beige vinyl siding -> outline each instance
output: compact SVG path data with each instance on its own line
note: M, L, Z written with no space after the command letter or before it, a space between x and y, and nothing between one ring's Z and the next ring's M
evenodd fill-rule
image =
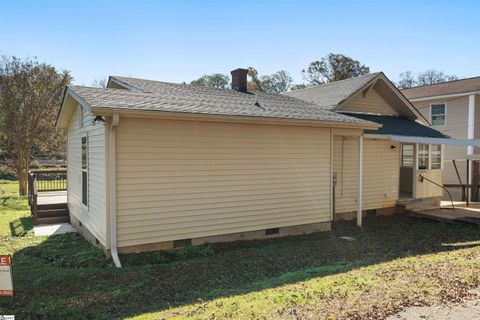
M325 128L199 122L146 119L121 118L117 138L117 234L119 247L133 245L257 230L268 228L288 226L330 221L330 130Z
M93 118L88 108L83 107L83 128L80 128L80 123L79 119L80 113L78 104L69 123L67 134L67 168L68 190L68 205L71 214L81 221L94 236L98 239L101 244L105 246L106 232L106 200L105 177L105 127L102 122L98 122L93 126ZM81 137L85 135L88 136L88 201L88 208L82 204L81 149Z
M358 172L358 137L334 136L333 153L333 171L337 176L337 183L335 189L335 211L338 213L356 211L357 182Z
M399 170L400 144L386 140L364 139L364 151L363 200L363 210L394 207L398 198L399 178ZM337 178L335 211L339 213L355 211L356 207L357 183L358 171L357 167L358 151L358 138L334 136L334 152L333 171L337 173ZM397 148L391 149L392 144Z
M422 114L431 122L430 105L438 103L446 103L447 107L446 116L446 125L436 125L431 127L453 138L466 139L467 137L468 113L468 97L462 97L458 98L454 98L416 102L413 103ZM457 146L445 145L444 150L444 158L445 162L444 167L444 184L458 184L458 180L451 159L465 159L467 154L467 146ZM465 183L466 177L466 165L465 161L456 163L463 183Z
M399 115L382 96L373 88L369 90L365 96L363 96L363 92L359 94L346 104L336 108L335 110L338 111L366 112L384 115Z
M416 187L415 198L419 199L420 198L437 197L443 195L443 190L437 186L429 182L423 181L425 182L420 182L419 176L420 174L428 179L432 180L439 184L442 184L443 178L443 171L440 169L433 169L429 170L422 170L417 173L417 179L415 179Z

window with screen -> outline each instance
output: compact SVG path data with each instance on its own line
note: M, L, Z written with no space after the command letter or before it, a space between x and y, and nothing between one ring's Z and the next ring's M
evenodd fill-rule
M412 144L404 144L402 147L402 166L405 167L413 167L414 159L414 145Z
M88 138L89 137L85 136L81 138L81 165L82 185L82 203L86 206L88 206Z
M419 144L418 147L418 169L428 169L429 167L429 148L428 144Z
M445 125L446 121L446 105L444 104L432 104L431 107L431 124L434 125Z
M442 159L441 154L441 145L431 145L431 169L441 169L441 163Z

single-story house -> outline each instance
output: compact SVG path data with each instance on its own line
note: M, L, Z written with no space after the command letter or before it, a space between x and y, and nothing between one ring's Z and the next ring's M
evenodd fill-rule
M442 194L441 188L420 178L420 175L439 184L443 181L442 142L448 137L428 127L428 122L382 72L282 94L271 94L247 91L247 71L243 69L232 70L232 89L219 89L123 77L111 76L105 89L80 86L66 87L56 126L66 132L68 147L68 205L72 222L85 237L95 242L111 253L116 265L120 266L117 252L132 252L173 248L193 244L273 237L330 230L333 219L355 217L359 226L367 210L385 214L393 212L400 198L438 202Z

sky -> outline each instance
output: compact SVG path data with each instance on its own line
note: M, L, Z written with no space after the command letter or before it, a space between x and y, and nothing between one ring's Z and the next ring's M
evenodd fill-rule
M70 70L75 84L91 85L94 80L106 78L110 75L130 76L172 82L188 82L205 74L218 73L229 74L231 69L254 66L260 74L270 74L280 70L287 70L297 83L303 82L301 71L312 61L318 60L330 53L340 53L353 57L369 67L371 71L383 71L392 80L397 81L399 73L410 70L416 73L432 68L462 77L480 76L480 1L381 1L365 0L361 1L239 0L235 1L195 0L156 1L150 0L78 1L18 0L14 1L0 0L0 54L13 55L20 57L35 57L60 69Z

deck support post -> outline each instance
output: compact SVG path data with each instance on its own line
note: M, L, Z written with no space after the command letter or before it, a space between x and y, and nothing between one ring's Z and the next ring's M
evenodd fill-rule
M467 132L467 139L474 139L475 119L475 95L469 95L468 106ZM472 183L472 167L468 165L468 159L467 162L467 205L472 199L471 188L470 184ZM467 148L467 155L472 157L473 153L473 146L469 145Z
M358 154L357 161L358 159L357 172L358 176L357 177L357 197L356 195L357 201L357 226L360 227L362 226L362 222L363 196L363 136L360 136L358 142Z

